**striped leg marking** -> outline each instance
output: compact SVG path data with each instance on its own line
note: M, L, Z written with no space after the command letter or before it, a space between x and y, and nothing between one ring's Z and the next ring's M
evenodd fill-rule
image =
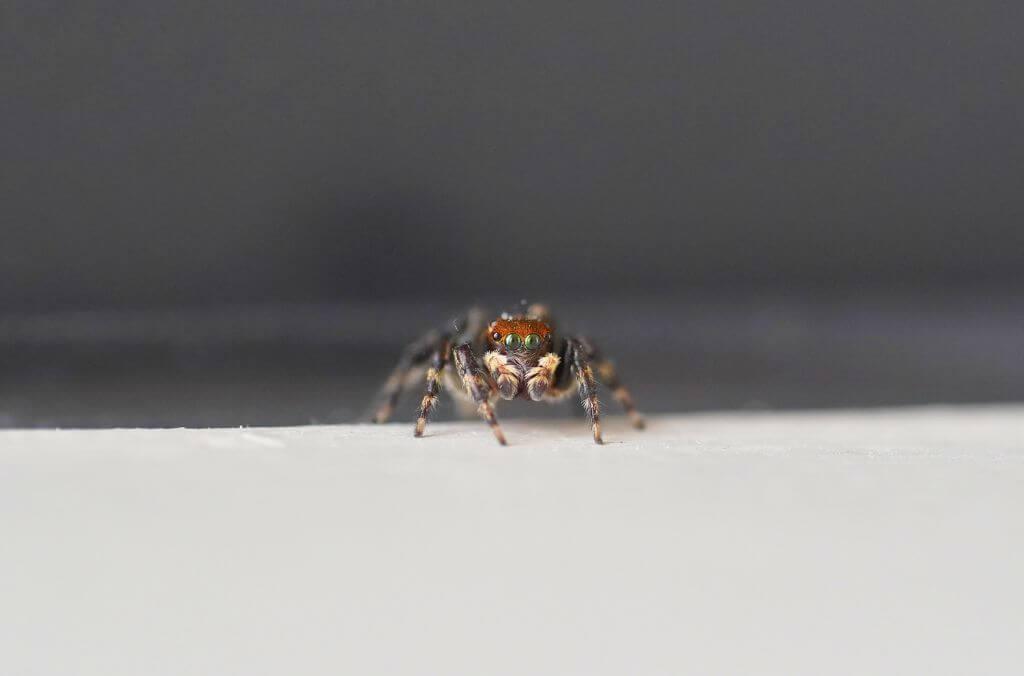
M598 371L603 383L609 387L612 391L614 396L623 407L630 419L632 426L637 429L642 429L646 426L643 418L636 409L632 398L628 390L622 384L619 379L613 364L610 361L604 360L598 364Z
M422 436L427 422L436 405L441 384L441 377L447 361L448 347L447 339L441 347L434 352L431 357L431 362L426 374L426 391L423 397L419 408L417 421L415 427L414 436L418 437Z
M372 418L374 423L384 423L389 419L393 412L401 395L407 380L415 370L430 358L432 351L436 349L440 337L436 333L425 336L409 346L403 351L402 356L383 387L379 395L380 403Z
M597 384L590 365L583 353L580 345L574 341L572 352L572 370L577 382L582 404L592 422L593 438L595 443L603 444L600 421L600 405L597 395Z
M490 386L485 380L469 344L463 344L454 348L453 353L456 369L468 392L477 404L479 413L486 421L490 427L497 441L502 445L506 445L506 439L489 402Z

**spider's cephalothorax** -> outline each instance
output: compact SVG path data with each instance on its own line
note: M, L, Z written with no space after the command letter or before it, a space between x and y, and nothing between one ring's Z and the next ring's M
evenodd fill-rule
M643 420L634 407L629 393L621 384L611 363L600 354L587 339L577 336L557 337L547 310L542 306L534 305L521 315L504 314L489 324L484 324L484 314L474 309L453 324L454 330L433 332L408 347L382 391L382 401L374 417L374 422L384 422L390 417L404 386L413 375L426 371L426 390L420 405L414 436L422 436L427 421L436 404L442 378L447 378L451 391L462 394L473 401L501 444L507 443L494 414L492 401L499 397L503 399L554 400L578 390L584 408L591 419L594 442L602 443L597 385L594 368L628 413L635 427L643 428Z

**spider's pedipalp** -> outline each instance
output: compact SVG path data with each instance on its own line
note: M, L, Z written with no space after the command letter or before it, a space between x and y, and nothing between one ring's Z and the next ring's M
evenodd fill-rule
M527 372L526 376L527 390L531 399L534 401L540 401L545 395L554 381L556 372L561 360L555 353L549 353L540 358L538 365Z
M484 358L484 363L496 385L499 393L503 399L510 400L516 396L519 390L520 383L519 372L508 364L508 357L492 350L485 353Z

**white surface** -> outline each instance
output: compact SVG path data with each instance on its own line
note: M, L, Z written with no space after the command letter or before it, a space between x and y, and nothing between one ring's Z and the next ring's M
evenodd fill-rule
M510 447L497 447L483 423L439 424L415 441L409 424L275 429L0 433L0 674L708 674L1019 674L1024 655L1024 407L788 414L726 414L660 418L641 434L611 418L603 447L593 446L583 422L506 424Z

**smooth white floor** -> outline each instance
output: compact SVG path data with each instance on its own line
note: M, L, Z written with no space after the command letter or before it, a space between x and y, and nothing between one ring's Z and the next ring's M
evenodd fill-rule
M483 423L437 424L415 440L409 425L207 430L15 431L0 433L0 673L12 675L269 674L1016 674L1024 663L1024 406L815 413L739 413L655 418L642 434L609 418L604 447L593 446L583 422L508 422L509 447L497 447Z

